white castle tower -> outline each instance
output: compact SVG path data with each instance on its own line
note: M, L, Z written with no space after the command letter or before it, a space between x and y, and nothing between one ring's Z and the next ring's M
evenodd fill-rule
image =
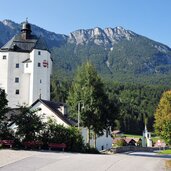
M6 95L7 93L8 106L12 108L17 108L18 105L31 105L35 101L41 96L41 98L46 100L50 100L50 76L52 69L52 62L50 54L46 44L42 38L31 34L31 26L27 21L22 23L21 33L15 36L0 49L0 88L5 89Z

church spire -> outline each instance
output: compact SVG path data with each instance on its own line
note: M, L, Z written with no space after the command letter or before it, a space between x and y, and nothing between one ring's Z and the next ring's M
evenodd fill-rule
M26 21L22 23L21 34L23 39L29 39L32 31L31 30L31 26L28 22L28 18L26 18Z

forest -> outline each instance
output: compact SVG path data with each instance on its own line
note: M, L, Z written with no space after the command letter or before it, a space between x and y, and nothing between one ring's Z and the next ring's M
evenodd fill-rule
M153 131L154 119L154 114L162 94L164 91L169 90L169 86L154 85L150 85L134 83L122 83L101 79L104 86L103 86L105 94L105 98L107 98L106 103L105 100L103 106L107 106L110 111L110 124L112 125L112 129L119 129L125 133L137 134L141 134L144 129L145 123L149 131ZM67 102L68 97L74 80L59 80L57 75L52 77L51 86L51 96L52 100L56 101ZM75 110L76 113L79 110L75 109ZM82 78L85 74L83 73ZM77 100L74 101L77 102ZM78 75L78 70L77 73Z

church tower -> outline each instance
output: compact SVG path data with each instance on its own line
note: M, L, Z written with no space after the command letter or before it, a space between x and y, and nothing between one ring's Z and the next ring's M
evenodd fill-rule
M145 124L145 128L143 132L142 143L142 147L152 147L152 143L151 134L152 133L148 132L147 127Z
M21 32L15 36L0 49L0 88L4 89L7 95L8 106L12 108L17 108L17 106L26 105L30 105L40 97L45 100L50 100L50 77L52 69L52 62L51 58L50 53L44 40L40 37L30 34L32 33L31 26L26 19L26 21L22 23Z

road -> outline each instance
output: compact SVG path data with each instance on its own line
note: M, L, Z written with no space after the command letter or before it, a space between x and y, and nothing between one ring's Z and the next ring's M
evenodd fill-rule
M58 171L114 171L166 171L164 167L164 160L171 158L171 156L157 156L153 153L140 153L120 154L108 155L82 154L74 153L46 152L24 151L6 151L0 150L0 166L0 171ZM12 157L9 161L5 163L6 159L5 158L5 154L8 158ZM3 162L1 159L5 159ZM8 155L7 153L12 153Z

